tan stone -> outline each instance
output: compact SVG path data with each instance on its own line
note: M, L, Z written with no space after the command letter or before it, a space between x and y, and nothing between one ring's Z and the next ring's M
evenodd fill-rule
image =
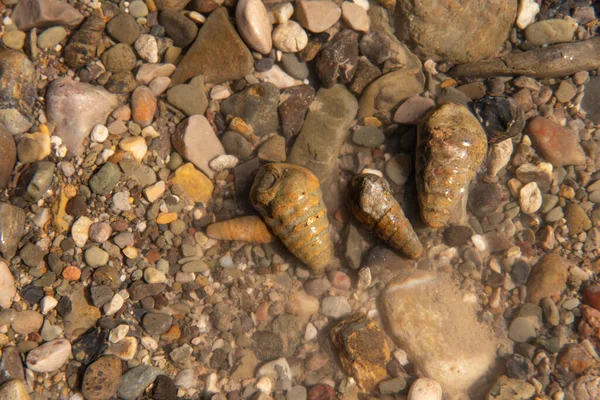
M175 171L169 180L169 183L173 185L179 185L191 200L207 205L211 198L214 186L212 182L201 172L196 169L192 163L186 163Z
M340 19L342 12L341 8L333 2L329 0L303 0L296 2L295 10L295 18L302 26L312 32L317 33L323 32L331 27Z

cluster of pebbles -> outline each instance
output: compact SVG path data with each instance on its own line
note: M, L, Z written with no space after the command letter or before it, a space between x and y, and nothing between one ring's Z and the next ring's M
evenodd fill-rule
M262 1L234 0L0 0L0 399L134 400L138 399L319 400L372 398L422 400L461 399L600 399L600 284L596 283L600 267L600 67L599 5L590 0L337 0ZM332 260L322 271L303 264L265 225L248 197L258 169L268 163L290 163L307 168L318 178L332 242ZM348 184L365 170L385 187L386 199L409 231L411 249L396 251L387 229L373 221L374 233L353 218ZM471 147L468 132L478 133L476 158L433 146L416 149L428 137L452 137L447 143ZM462 117L438 112L446 107L459 110ZM423 200L423 185L439 196ZM433 109L441 115L431 127Z

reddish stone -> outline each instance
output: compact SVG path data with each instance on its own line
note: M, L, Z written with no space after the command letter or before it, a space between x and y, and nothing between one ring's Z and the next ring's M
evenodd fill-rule
M556 167L560 167L566 165L586 165L586 156L582 148L579 143L579 138L578 134L543 117L535 117L529 121L526 132L530 137L534 147L545 159Z
M152 123L157 107L157 101L151 90L147 87L143 86L139 86L133 92L131 101L132 103L132 115L133 121L142 127L146 127Z
M326 384L317 384L310 389L308 393L307 400L331 400L335 399L334 389L330 386Z
M267 321L269 318L269 311L268 313L269 308L269 304L266 302L261 302L256 309L255 313L257 321Z
M124 220L118 220L111 223L111 227L112 227L114 231L121 232L127 230L128 226L127 222Z
M584 305L580 307L582 314L582 318L578 327L578 332L581 339L591 339L597 342L600 338L600 312L594 308Z
M587 369L594 361L590 354L585 349L582 345L576 344L567 344L560 352L557 358L557 363L562 367L571 372L577 373L581 373Z
M148 262L153 263L157 262L161 258L160 253L157 248L152 248L154 249L151 249L147 252L145 257Z
M343 290L349 290L351 286L351 281L348 275L340 271L334 271L329 274L329 279L331 283L332 287Z
M600 285L587 286L583 291L583 296L584 304L592 307L597 310L600 310Z
M68 266L63 269L62 274L63 278L68 281L76 281L80 279L82 273L80 268L73 266Z

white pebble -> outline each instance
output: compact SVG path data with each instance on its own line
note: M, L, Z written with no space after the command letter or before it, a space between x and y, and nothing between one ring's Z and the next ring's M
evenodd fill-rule
M130 328L128 324L122 324L116 327L117 328L112 329L109 335L109 342L113 343L117 343L127 336L128 333Z
M283 52L299 52L307 46L308 42L308 37L306 32L301 25L294 21L288 21L277 26L273 31L273 45L279 50Z
M366 10L368 11L370 6L368 0L353 0L354 3L360 6Z
M436 381L432 379L426 378L418 378L411 386L408 395L408 400L441 400L443 392L440 384Z
M134 46L141 58L150 63L157 63L159 60L158 49L158 45L155 37L151 35L147 34L142 34L136 41Z
M40 304L40 311L41 311L43 315L45 315L57 306L58 302L53 296L46 296L41 299Z
M71 354L71 345L69 341L65 339L57 339L49 342L45 343L29 352L26 359L27 366L31 371L44 373L49 372L53 372L61 368L68 360Z
M124 303L124 299L121 295L117 293L113 297L107 304L103 306L104 311L105 315L112 315L116 313L116 312L120 310Z
M90 136L92 140L98 143L102 143L107 140L108 136L109 136L109 132L107 127L103 125L96 125L92 130Z
M521 29L525 29L528 25L532 24L535 20L536 15L540 12L540 7L535 0L520 0L518 10L518 16L516 21L516 25Z
M238 164L239 160L235 156L231 155L220 155L215 158L209 162L209 166L213 171L219 172L225 170L234 168Z
M223 100L231 96L231 91L226 87L222 85L215 85L211 90L210 95L211 99L216 100Z
M470 238L477 249L477 250L481 251L485 251L487 247L487 245L485 239L480 235L474 235Z
M294 9L291 3L282 3L278 4L270 10L269 15L271 19L272 23L276 23L281 24L287 22L291 17L294 11Z
M521 210L524 214L530 214L534 213L540 209L543 200L541 192L538 187L536 182L530 182L522 187L520 191L520 195L519 202Z

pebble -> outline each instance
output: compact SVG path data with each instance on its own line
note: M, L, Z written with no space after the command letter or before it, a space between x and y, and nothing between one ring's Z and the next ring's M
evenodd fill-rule
M352 29L356 31L365 32L369 31L370 24L370 20L366 9L359 5L355 3L347 1L342 2L342 18L344 22Z
M408 98L400 105L394 114L394 122L401 124L406 124L417 125L429 111L436 105L432 99L419 96L419 94Z
M187 116L196 115L203 115L208 105L208 101L204 89L204 78L201 74L191 79L192 80L187 84L183 84L170 88L167 93L167 100L173 105L184 112Z
M554 94L559 102L565 103L571 101L576 94L576 88L570 83L566 81L562 81L559 85L558 90Z
M164 27L168 35L173 41L174 45L183 48L189 46L196 38L198 31L197 25L190 19L181 13L173 11L162 11L159 16L159 24Z
M140 27L133 16L127 13L121 13L110 20L106 26L106 31L116 42L131 45L137 40L141 33Z
M535 21L535 16L540 12L540 7L538 3L534 0L520 0L519 2L518 13L516 23L520 29L524 29Z
M18 158L21 163L32 163L43 160L50 155L52 150L50 136L48 132L38 132L30 134L24 134L18 144L17 149Z
M122 176L122 174L119 168L115 163L107 162L95 173L89 181L89 186L92 192L100 196L105 196L109 195L120 181Z
M441 400L443 394L441 385L436 381L432 379L426 378L420 378L413 382L409 390L408 396L407 400Z
M292 3L286 2L277 4L268 11L271 22L272 23L282 24L288 21L293 14L294 10Z
M108 223L104 222L98 222L100 223L95 223L91 225L88 233L89 235L89 239L97 243L104 243L111 236L112 232L112 228Z
M85 216L82 216L77 219L73 225L71 229L71 235L76 246L83 247L87 241L89 237L89 229L93 222L91 219Z
M124 374L123 375L118 386L118 397L124 400L135 400L141 396L146 388L160 375L165 373L160 369L152 366L144 365L140 365L131 369Z
M567 128L561 126L543 117L536 117L528 121L527 128L527 133L530 137L534 147L540 152L543 157L555 167L560 167L566 165L585 165L586 159L585 153L579 144L579 135Z
M241 36L249 47L263 54L269 54L272 48L272 41L271 36L272 26L265 6L261 0L240 0L237 4L235 13L236 25Z
M527 300L532 303L536 304L542 299L546 297L551 297L560 294L566 287L566 283L570 262L563 258L555 254L547 254L533 267L527 283Z
M307 34L300 24L294 21L288 21L278 25L273 31L272 38L274 47L285 53L294 53L303 50L308 45L308 36Z
M109 254L105 251L96 246L92 246L85 250L84 257L86 264L92 267L102 266L107 264L109 259Z
M385 141L385 136L381 130L375 127L369 126L362 126L355 130L352 136L352 141L358 145L370 148L375 148L380 146Z
M517 343L525 343L537 336L536 329L534 325L529 318L521 317L516 317L511 323L508 330L508 337L512 340Z
M16 145L12 134L2 125L0 125L0 190L2 190L8 186L13 170L17 160L17 154Z
M164 181L159 181L153 185L146 187L143 192L147 200L151 203L153 203L161 197L165 193L166 189L166 185Z
M147 313L143 318L142 323L145 330L151 335L161 335L168 331L171 326L172 322L172 318L170 315L163 313L153 312L151 313Z
M80 155L84 152L83 142L94 126L105 123L108 116L118 105L117 97L102 88L88 84L74 81L68 78L58 78L51 83L46 94L46 109L48 121L56 123L54 134L62 139L62 143L75 155ZM74 114L70 111L75 109L80 111Z
M118 387L115 383L121 379L122 371L122 363L120 359L114 356L109 355L107 356L102 356L87 367L83 376L82 385L82 393L87 400L105 400L116 396Z
M279 102L280 91L274 84L266 82L262 82L233 95L225 100L221 104L221 111L223 115L230 115L241 118L245 123L251 126L255 134L260 137L277 132L279 124L279 118L277 110Z
M157 40L154 36L147 34L141 34L135 42L134 46L137 52L143 60L151 64L158 63L160 59L159 56L159 52Z
M103 64L107 70L107 71L115 73L121 72L125 72L133 70L136 64L137 58L132 48L128 44L120 43L111 47L102 54L101 59Z
M142 18L147 16L149 12L149 10L144 1L138 0L139 1L134 1L130 3L129 9L129 13L135 18Z
M0 252L9 262L16 254L19 242L24 232L25 221L26 215L24 210L8 203L0 202Z
M63 27L59 26L55 26L47 29L42 32L38 37L37 42L38 47L42 49L48 49L53 48L64 40L68 35L67 31Z
M5 33L2 37L2 41L4 45L8 48L15 50L21 50L24 46L26 37L26 33L16 30L12 30L14 31L9 31Z
M335 319L339 319L347 316L351 314L352 310L350 305L345 297L339 296L331 296L323 299L321 307L321 313L326 316Z
M132 108L132 120L143 128L151 124L154 118L157 107L157 101L151 90L147 87L143 86L139 86L133 91L131 100Z
M32 350L27 354L26 361L27 367L34 372L46 373L55 371L59 369L67 362L71 355L71 345L69 341L65 339L56 339L41 345Z
M564 216L566 220L567 227L569 228L569 234L574 235L579 235L580 233L588 231L592 226L592 222L586 213L580 205L576 203L570 203L565 207Z
M36 99L34 81L34 68L31 62L23 52L2 48L0 51L0 122L14 135L28 131L32 125L33 106ZM15 87L21 88L17 93L13 92Z
M220 155L215 158L209 162L209 166L213 171L219 172L225 170L232 169L236 167L239 161L235 156L231 155L227 155L223 154L225 155Z
M532 214L538 211L542 205L542 196L541 192L538 187L536 182L530 182L523 186L520 190L519 205L520 203L521 211L525 214Z
M525 31L525 36L528 42L537 46L568 42L573 39L573 35L578 26L575 20L551 19L547 19L528 25Z
M58 300L55 298L51 296L45 296L41 299L40 304L40 310L43 315L46 315L58 305Z
M7 263L3 260L0 259L0 308L9 308L12 304L13 299L16 293L15 281Z
M27 385L19 379L13 379L8 381L0 386L0 398L7 400L30 400L31 398L29 395Z
M108 139L109 133L108 128L104 125L99 124L95 126L92 130L90 134L90 138L94 141L98 143L102 143Z
M176 68L176 66L172 64L166 63L159 64L143 64L138 70L136 75L136 79L140 84L144 85L148 85L157 78L162 77L168 77L172 75ZM129 117L121 119L128 120Z
M314 0L312 1L302 0L295 3L295 16L298 22L305 28L314 33L318 33L323 32L330 28L340 19L342 12L341 8L333 2L326 0Z
M326 44L318 55L315 67L323 86L330 89L334 84L339 83L345 84L350 82L356 72L358 64L358 34L351 30L345 30L335 35L333 39Z
M16 3L17 4L14 8L11 17L16 26L23 31L27 31L33 28L45 28L56 25L74 28L78 26L84 19L83 15L72 6L70 4L56 0L23 0Z

